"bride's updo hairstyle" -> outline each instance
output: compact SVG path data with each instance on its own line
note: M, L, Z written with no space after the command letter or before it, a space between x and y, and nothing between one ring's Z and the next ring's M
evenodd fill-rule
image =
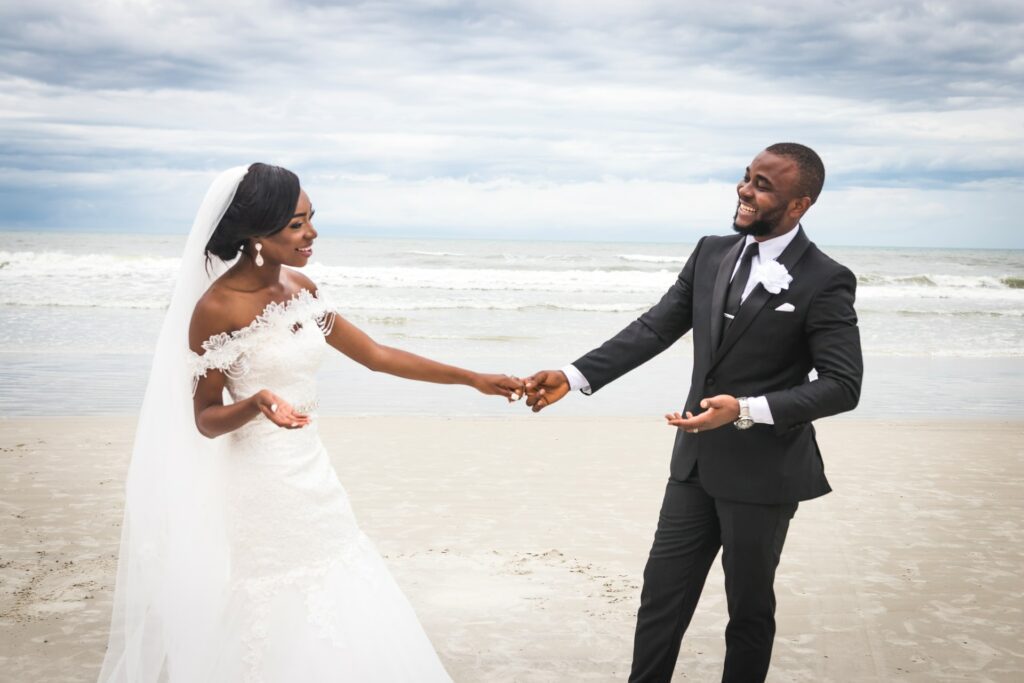
M299 179L294 173L281 167L260 163L253 163L238 186L233 200L215 229L205 248L207 255L214 255L226 262L235 259L249 238L271 235L283 229L293 217L300 193Z

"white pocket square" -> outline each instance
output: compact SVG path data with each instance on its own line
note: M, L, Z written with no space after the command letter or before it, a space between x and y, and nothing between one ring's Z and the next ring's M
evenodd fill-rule
M774 310L781 312L791 312L795 311L795 306L792 304L787 302L780 305Z

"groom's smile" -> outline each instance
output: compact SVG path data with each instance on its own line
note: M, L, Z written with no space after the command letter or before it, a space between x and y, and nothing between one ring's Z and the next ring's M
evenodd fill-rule
M738 219L740 215L753 217L756 213L756 208L741 201L737 202L737 209L734 217L734 221Z

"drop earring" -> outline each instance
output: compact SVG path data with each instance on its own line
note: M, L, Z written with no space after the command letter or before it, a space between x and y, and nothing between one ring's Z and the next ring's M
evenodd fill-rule
M254 246L256 253L254 260L256 266L260 267L264 265L264 260L261 254L262 246L261 242L255 241Z

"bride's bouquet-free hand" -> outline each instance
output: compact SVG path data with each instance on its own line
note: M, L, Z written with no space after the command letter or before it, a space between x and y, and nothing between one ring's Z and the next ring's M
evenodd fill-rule
M492 374L478 373L473 386L482 393L488 395L502 395L511 403L520 400L525 392L525 382L514 375Z

